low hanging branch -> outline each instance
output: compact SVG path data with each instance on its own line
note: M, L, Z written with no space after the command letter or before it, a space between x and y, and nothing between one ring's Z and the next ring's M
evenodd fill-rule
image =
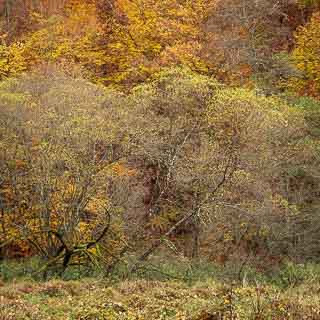
M63 267L61 273L65 271L68 266L72 256L85 252L89 249L95 246L104 238L108 231L110 227L111 223L111 216L110 211L106 210L107 221L106 225L103 229L100 234L96 239L91 241L84 244L80 244L76 245L71 248L65 242L62 235L58 232L54 230L49 230L49 233L53 234L57 238L61 244L54 257L54 258L49 261L39 272L46 270L49 266L55 263L61 259L59 258L63 258L62 267Z

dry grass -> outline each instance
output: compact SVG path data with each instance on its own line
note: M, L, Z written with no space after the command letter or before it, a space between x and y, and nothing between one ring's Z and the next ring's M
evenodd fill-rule
M162 282L141 280L137 281L127 281L119 283L110 287L106 282L95 279L86 279L88 280L66 282L59 280L50 281L45 283L24 282L5 284L0 285L0 320L45 319L64 320L68 319L91 320L98 319L115 320L126 319L130 320L173 319L181 320L248 319L274 319L278 320L289 319L320 319L320 285L303 285L283 291L274 287L244 287L228 286L211 282L199 283L191 287L179 282Z

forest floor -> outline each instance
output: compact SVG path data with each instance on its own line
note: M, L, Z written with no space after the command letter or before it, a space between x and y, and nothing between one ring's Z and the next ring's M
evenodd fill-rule
M320 282L308 282L286 288L282 288L272 285L263 285L225 284L209 280L189 285L183 282L169 281L160 281L134 280L111 283L99 278L92 279L88 278L76 281L51 280L47 282L39 282L28 280L13 281L0 283L0 320L50 319L65 320L69 319L96 320L105 319L109 320L120 319L152 320L161 319L188 319L192 320L243 319L320 319Z

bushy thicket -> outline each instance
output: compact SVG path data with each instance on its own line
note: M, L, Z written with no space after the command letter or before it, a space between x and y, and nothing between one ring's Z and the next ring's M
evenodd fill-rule
M45 260L44 269L62 266L62 272L70 265L98 264L109 270L125 260L134 271L156 252L216 261L222 263L232 259L242 264L253 264L262 268L285 259L305 260L310 259L316 261L319 257L317 228L318 160L317 139L309 134L313 129L308 109L276 97L266 97L253 90L228 88L211 78L194 73L184 67L165 70L128 93L122 93L66 76L55 70L30 74L1 83L0 145L1 187L1 257L14 256L39 255Z

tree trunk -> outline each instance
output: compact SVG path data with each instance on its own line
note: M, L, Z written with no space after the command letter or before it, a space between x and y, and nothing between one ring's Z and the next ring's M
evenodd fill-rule
M200 238L200 226L199 219L196 217L195 216L194 222L192 240L193 244L192 245L192 258L194 259L198 259L199 257Z

